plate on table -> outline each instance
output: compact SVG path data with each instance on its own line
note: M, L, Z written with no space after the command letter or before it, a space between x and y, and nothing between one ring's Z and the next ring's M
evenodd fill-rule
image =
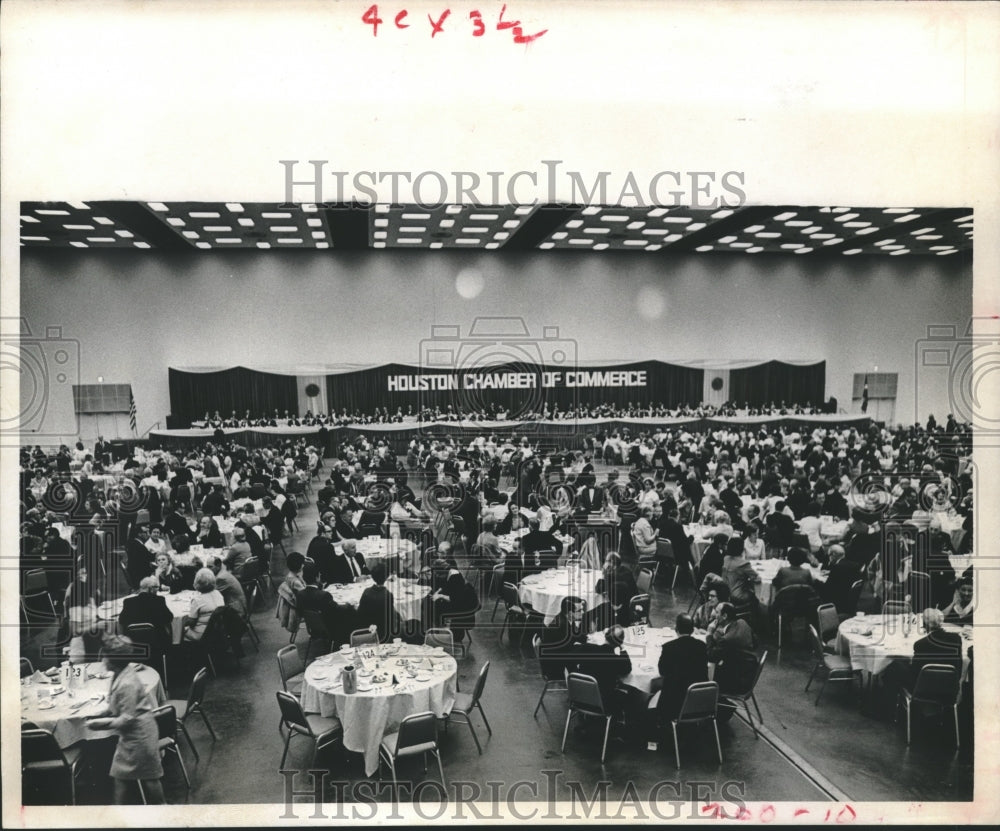
M422 682L430 681L432 677L430 673L426 671L419 671L416 676L416 680Z
M108 671L100 671L91 675L92 678L99 679L108 679L112 674Z
M67 690L61 685L54 685L51 690L50 695L55 696L63 693Z
M371 684L365 683L361 683L359 682L356 689L360 692L364 692L371 691L372 687Z
M50 700L43 700L38 702L37 708L41 710L46 710L53 709L56 705Z

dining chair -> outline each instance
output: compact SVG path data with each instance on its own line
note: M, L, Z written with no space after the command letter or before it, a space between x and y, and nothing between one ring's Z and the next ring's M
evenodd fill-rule
M690 614L699 605L705 602L705 598L702 596L695 566L692 562L688 562L688 569L691 577L693 590L693 595L688 607L687 613Z
M315 767L315 759L320 749L342 738L343 732L340 720L334 717L325 717L318 714L305 714L296 696L284 691L277 691L276 695L281 713L282 724L288 731L279 768L283 769L287 757L291 739L295 734L311 738L313 742L313 751L310 767Z
M291 644L277 650L277 659L282 686L284 691L297 695L301 694L304 678L305 664L296 646Z
M834 604L826 603L817 607L817 619L819 635L824 645L825 652L836 653L836 637L839 627L840 619Z
M321 612L317 610L303 610L302 619L305 624L309 638L307 643L304 661L308 664L313 642L318 641L326 646L324 650L328 651L331 647L333 636Z
M654 573L648 568L641 568L636 577L636 585L640 593L648 594L650 592L654 577Z
M958 699L960 690L960 676L955 667L943 664L929 664L922 667L911 690L903 686L900 691L900 699L906 712L907 746L911 744L911 712L914 705L922 705L939 709L951 708L953 713L956 748L959 747Z
M541 638L538 634L534 634L532 641L532 645L535 657L539 664L539 670L544 683L543 689L534 710L533 717L537 717L537 713L540 707L542 707L545 696L550 689L556 689L564 691L568 689L565 675L565 671L561 668L557 671L546 671L545 666L541 658Z
M158 749L164 758L168 751L175 755L179 763L186 785L190 791L191 785L190 780L182 757L177 739L179 724L176 711L173 706L165 705L151 711L156 722L158 730ZM146 801L141 780L138 781L144 804Z
M710 721L714 728L717 751L720 765L723 761L717 723L717 711L719 692L718 684L713 681L693 683L689 686L677 717L672 720L672 727L677 769L681 768L677 730L678 724L702 724Z
M354 630L351 634L349 642L351 647L356 647L370 644L375 645L379 644L379 639L377 631L373 632L368 628Z
M133 643L145 647L146 655L142 662L161 670L164 689L168 688L167 659L166 652L158 646L156 627L151 623L134 623L126 627L125 634Z
M44 785L46 804L56 804L51 783L69 784L70 804L76 805L75 782L83 755L81 745L75 745L61 750L51 731L35 728L21 730L21 776L25 783Z
M755 724L747 702L752 702L756 710L758 721L762 723L762 716L755 695L755 689L762 673L768 654L766 649L759 659L753 651L747 650L740 656L733 656L738 660L743 660L748 663L753 662L755 666L751 682L747 688L735 691L727 690L724 697L732 701L741 702L744 706L748 720L754 732L755 738L759 738L758 730ZM740 677L744 677L743 673L739 673Z
M567 675L567 685L569 704L561 747L561 752L565 752L565 746L571 719L576 714L595 716L604 719L605 727L601 755L602 765L605 758L608 736L613 715L606 710L597 680L593 676L572 672Z
M815 627L810 624L809 629L816 660L805 689L807 693L817 671L825 670L826 674L815 702L817 707L827 682L847 682L853 685L854 680L860 677L860 671L853 668L849 657L838 655L832 655L825 652L823 643Z
M634 595L629 601L629 625L636 625L640 624L651 625L650 617L651 599L648 593Z
M196 712L201 718L212 737L213 743L218 738L208 718L203 706L208 681L207 670L203 667L194 675L187 700L173 699L168 700L164 703L174 708L178 718L178 724L194 753L196 760L200 759L197 749L191 738L186 725L187 720Z
M42 568L25 571L23 581L23 593L28 594L44 591L48 591L48 579L46 571Z
M383 736L379 748L379 775L381 779L381 764L384 760L389 766L393 779L393 784L397 785L397 762L402 758L418 755L422 756L426 773L426 754L431 753L437 761L442 784L446 787L441 758L437 741L437 720L434 712L426 711L405 716L400 723L398 731Z
M246 601L244 613L240 617L246 627L255 651L259 653L260 638L254 626L251 618L251 614L256 604L258 592L258 584L255 582L247 585L244 592Z
M482 755L482 749L478 737L471 721L471 715L474 710L478 709L483 720L489 735L492 736L492 731L481 703L481 697L484 691L491 662L486 661L480 671L472 694L458 692L455 697L453 705L445 716L446 729L449 721L456 716L461 716L469 727L480 755Z
M675 587L679 571L679 564L676 559L672 543L669 539L659 537L657 541L656 559L657 563L657 571L660 564L665 562L673 566L673 574L671 584L671 590ZM654 582L656 575L656 571L654 571Z

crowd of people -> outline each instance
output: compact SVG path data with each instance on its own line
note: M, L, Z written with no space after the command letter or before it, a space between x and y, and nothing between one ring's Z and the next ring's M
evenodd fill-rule
M302 416L288 410L274 410L269 414L246 411L241 415L234 410L226 417L218 411L205 412L201 419L192 423L195 427L231 429L288 426L294 427L363 425L370 424L438 423L458 422L477 423L509 420L530 421L561 421L581 419L656 418L692 418L818 415L828 411L821 405L817 406L810 402L789 404L784 401L753 405L745 402L727 401L719 405L682 403L669 406L662 402L638 402L581 404L562 408L556 403L544 403L541 408L513 410L497 402L478 408L470 408L460 403L414 409L413 405L398 406L393 413L385 406L366 411L359 409L331 409L329 413L314 413L309 409Z

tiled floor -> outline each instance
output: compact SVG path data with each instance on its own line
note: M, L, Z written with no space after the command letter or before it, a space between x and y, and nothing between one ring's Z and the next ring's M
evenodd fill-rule
M494 734L489 738L477 714L473 718L484 746L480 757L466 727L453 724L440 740L450 798L542 801L592 797L599 781L611 802L624 798L688 804L689 799L744 801L955 801L972 799L972 728L969 702L962 707L962 749L956 752L947 720L922 720L908 749L902 724L893 723L893 695L877 687L859 707L859 696L840 685L828 687L820 706L804 688L812 663L805 645L786 645L779 657L773 647L756 693L764 716L764 735L759 740L739 717L720 727L724 763L717 763L710 729L691 728L681 735L682 769L677 771L669 739L656 752L647 750L645 737L625 733L610 743L605 764L599 763L600 731L571 731L565 754L559 752L566 711L565 694L550 692L536 719L531 716L542 685L530 649L512 646L489 625L492 602L481 613L470 654L458 662L462 689L469 690L482 662L491 660L491 673L483 700ZM181 740L193 787L187 791L175 761L167 760L165 785L170 803L282 804L285 800L286 777L277 771L282 749L275 692L280 687L275 652L289 640L275 618L273 594L253 617L262 641L258 655L250 648L240 667L223 665L209 686L206 707L220 740L214 743L197 720L190 729L202 756L198 762ZM370 794L378 785L365 777L359 758L335 747L321 752L316 766L329 771L324 793L328 801L342 800L345 788L364 784ZM108 743L90 742L77 794L80 803L99 804L110 800L107 772L112 750ZM691 589L681 585L675 590L654 588L653 623L671 624L677 611L686 609ZM286 548L304 551L315 525L315 505L300 511L299 530ZM306 739L294 739L286 768L308 768L310 748ZM187 694L190 672L176 665L170 673L170 696L182 698ZM418 761L401 769L402 778L436 779L433 763L426 778ZM433 799L440 793L431 785L418 798ZM295 789L312 787L305 778L294 780ZM24 650L35 659L37 643ZM375 798L389 799L388 787ZM304 629L297 642L305 649ZM276 572L283 558L275 557Z

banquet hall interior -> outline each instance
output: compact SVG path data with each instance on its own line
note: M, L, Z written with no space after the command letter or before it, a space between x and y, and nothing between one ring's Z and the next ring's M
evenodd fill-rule
M958 386L974 351L971 210L935 207L742 206L712 209L545 205L524 207L116 202L21 203L20 516L22 791L25 804L110 804L116 733L86 724L109 704L101 652L146 592L167 601L161 642L135 638L137 675L158 714L165 800L177 804L284 804L290 785L309 792L309 771L326 771L323 795L330 803L389 802L396 772L401 800L536 801L601 798L664 805L709 799L737 816L742 802L968 801L974 797L973 612L976 596L971 409ZM705 642L693 680L666 702L690 666L670 665L669 643ZM227 612L190 620L218 585ZM435 751L407 757L406 739Z

